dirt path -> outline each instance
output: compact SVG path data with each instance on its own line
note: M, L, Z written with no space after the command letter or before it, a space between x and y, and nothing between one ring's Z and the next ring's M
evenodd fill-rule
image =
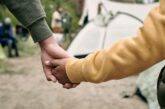
M146 104L140 101L138 97L135 96L131 98L125 99L122 98L122 94L126 92L126 93L133 94L135 87L136 77L132 77L128 78L118 81L113 81L97 85L92 84L88 83L83 83L75 89L69 90L63 89L60 85L51 83L46 81L43 73L42 72L42 68L40 64L40 60L39 56L33 56L33 57L14 59L9 60L8 63L10 67L10 73L6 72L6 74L0 74L0 109L147 109Z

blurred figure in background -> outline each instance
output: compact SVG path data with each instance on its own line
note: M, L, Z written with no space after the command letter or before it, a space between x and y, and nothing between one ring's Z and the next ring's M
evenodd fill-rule
M0 39L2 37L3 33L3 25L1 21L0 23Z
M0 46L0 60L3 59L7 58L6 57L5 54L1 45ZM3 25L1 21L0 24L0 39L3 34ZM1 44L1 39L0 42Z
M63 9L59 6L58 5L54 12L52 16L52 20L51 25L52 28L54 33L62 33L62 21L61 23L62 19L62 14L61 16Z
M72 26L72 18L69 13L65 10L62 12L62 25L64 37L65 42L68 38L68 40L71 40L70 33Z
M17 57L19 56L17 45L17 41L14 35L12 26L11 21L11 19L9 18L5 18L5 19L1 27L1 33L2 31L0 38L0 42L3 48L7 46L8 48L8 55L9 57L13 57L13 50L14 50L16 58Z
M80 20L79 23L80 26L84 26L89 22L93 20L94 20L94 19L98 14L98 10L99 4L103 1L99 0L85 0L83 12Z
M28 30L21 25L16 25L16 35L19 36L20 39L24 41L27 41L29 36L29 34Z

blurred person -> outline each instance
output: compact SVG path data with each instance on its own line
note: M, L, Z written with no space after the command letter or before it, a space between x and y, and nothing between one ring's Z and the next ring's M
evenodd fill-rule
M165 24L165 9L164 4L165 6L165 0L160 0L160 5L151 10L147 18L145 19L144 24L139 30L136 37L129 38L122 40L121 40L116 43L110 48L108 48L94 52L89 55L85 58L81 59L71 58L61 59L57 59L49 62L47 65L57 67L52 70L52 71L54 75L55 75L59 82L67 88L73 88L75 83L80 84L78 83L85 82L98 83L105 82L111 80L116 80L120 79L139 73L157 63L165 59ZM157 89L158 91L158 98L161 108L161 109L165 109L165 66L161 71L159 76Z
M0 45L0 59L5 59L6 57L3 50L2 46ZM1 21L0 24L0 43L1 45L1 38L3 35L3 25Z
M61 33L62 31L62 16L63 8L62 8L59 6L58 5L54 12L52 16L52 20L51 25L52 28L54 33Z
M4 23L0 22L0 37L2 37L3 33L3 24Z
M70 41L70 33L72 26L72 18L70 14L65 10L64 10L62 14L62 25L64 37L65 40L69 39Z
M26 41L28 40L29 34L28 30L21 25L16 25L16 35L20 37L21 40Z
M18 58L19 54L17 45L17 41L14 35L13 28L11 23L11 19L9 18L5 18L4 22L3 23L1 29L2 27L2 33L0 38L1 42L0 40L2 47L3 47L7 46L8 48L8 55L9 57L13 57L12 51L14 50L16 58L17 56Z
M84 4L82 16L81 17L79 23L80 26L84 26L89 22L93 20L94 20L94 17L95 19L98 14L98 12L99 4L103 1L99 0L86 0L84 1L85 3Z

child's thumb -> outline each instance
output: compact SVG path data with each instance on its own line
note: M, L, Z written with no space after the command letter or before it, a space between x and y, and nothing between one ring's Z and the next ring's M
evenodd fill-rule
M54 59L56 60L51 60L50 63L55 67L56 67L62 64L61 60L59 59Z

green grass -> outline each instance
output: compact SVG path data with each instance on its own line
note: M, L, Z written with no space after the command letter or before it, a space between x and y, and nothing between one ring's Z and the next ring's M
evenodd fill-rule
M30 37L27 41L23 41L19 39L18 40L18 44L17 42L19 51L20 54L20 57L19 57L15 59L23 58L37 54L39 51L39 46L38 48L36 43L35 45L31 38ZM26 72L24 70L26 69L21 69L15 70L14 66L10 63L10 59L8 57L7 59L1 60L0 61L0 74L11 74L9 75L16 74L22 74L22 72ZM7 54L7 50L5 50L5 54Z
M19 39L17 39L18 41L18 47L20 54L21 57L30 56L35 54L39 52L39 48L38 48L37 44L35 44L31 38L31 36L27 41L23 41Z

